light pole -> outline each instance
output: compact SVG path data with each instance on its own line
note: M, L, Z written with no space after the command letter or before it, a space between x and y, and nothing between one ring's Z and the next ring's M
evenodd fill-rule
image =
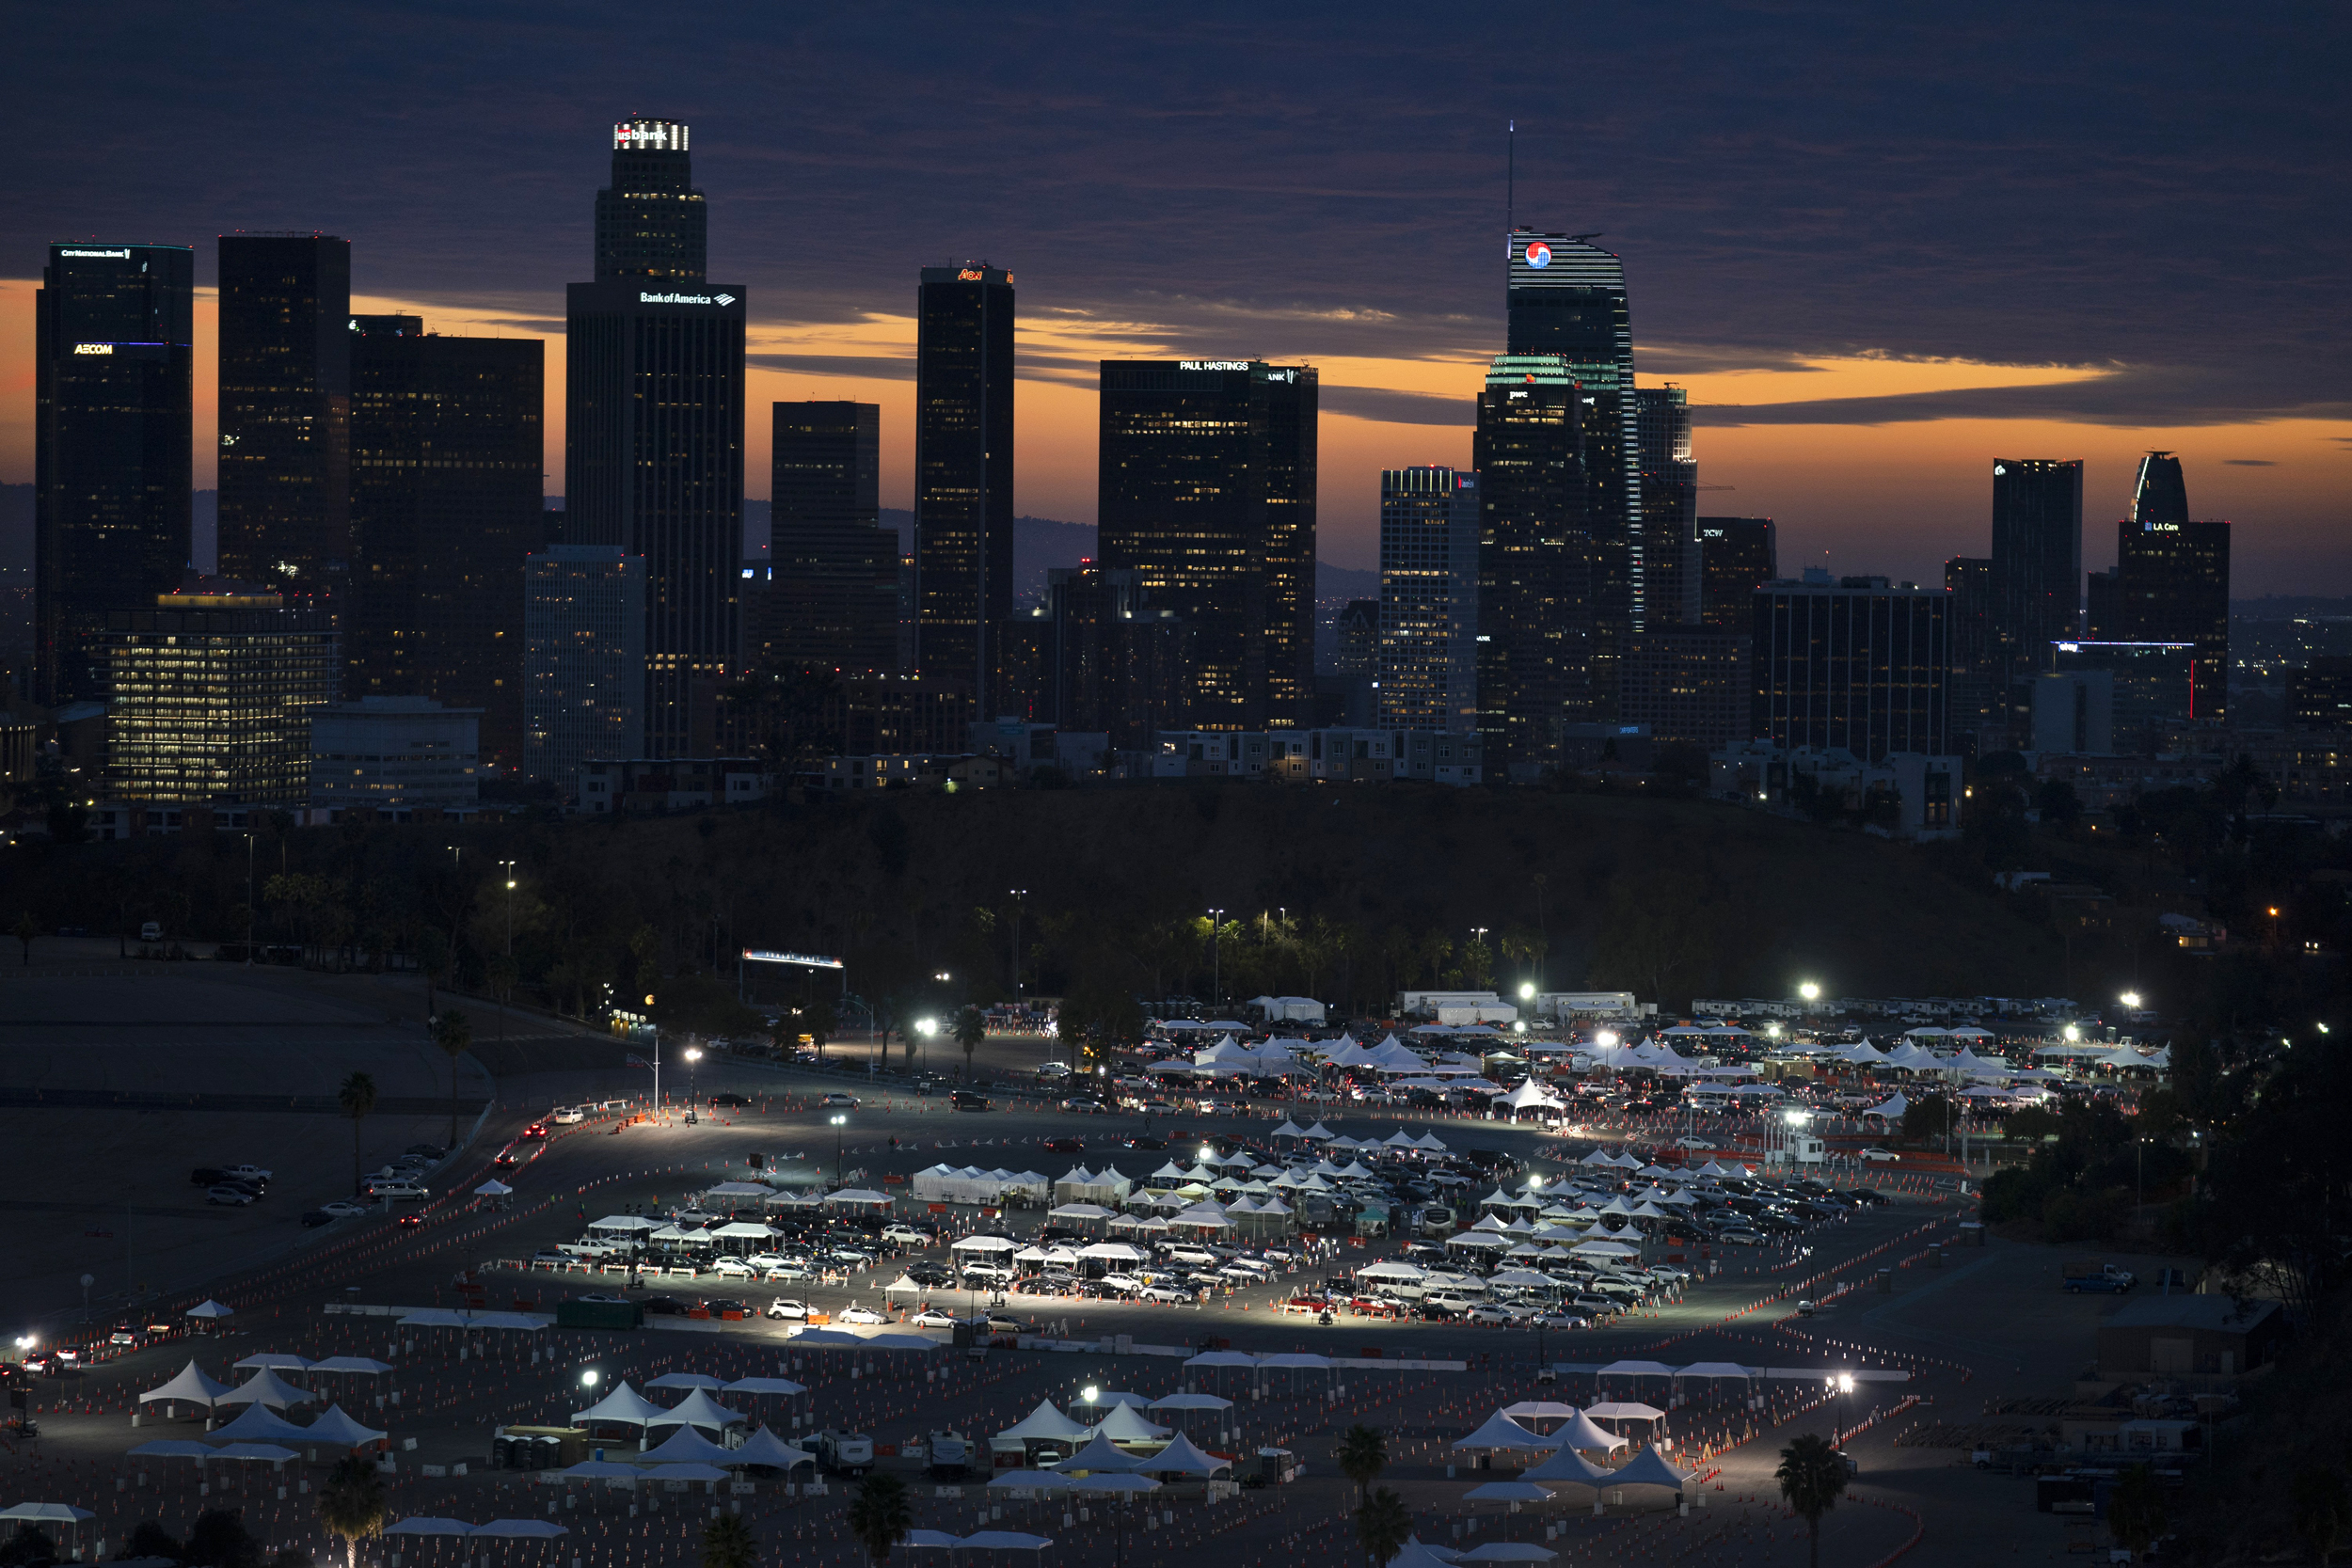
M836 1133L836 1191L843 1185L843 1148L841 1129L846 1122L846 1116L837 1114L829 1118Z
M508 870L505 880L506 903L505 917L505 949L508 957L512 957L513 915L513 895L516 887L514 870L517 863L514 860L508 859L498 863Z
M704 1053L698 1048L690 1046L683 1053L690 1066L690 1079L689 1114L691 1115L698 1101L698 1063Z
M1213 1008L1221 1002L1221 954L1219 942L1219 930L1220 917L1225 911L1221 908L1213 908L1208 911L1212 927L1213 963Z
M915 1021L915 1030L923 1041L922 1065L927 1068L928 1064L928 1048L938 1028L937 1021L930 1016Z
M1022 927L1026 891L1023 888L1014 888L1008 891L1016 899L1013 958L1013 973L1016 1010L1021 1006L1023 990L1022 980Z
M254 961L256 883L254 856L255 850L255 836L249 829L246 833L248 848L248 927L246 960L246 966L250 967Z

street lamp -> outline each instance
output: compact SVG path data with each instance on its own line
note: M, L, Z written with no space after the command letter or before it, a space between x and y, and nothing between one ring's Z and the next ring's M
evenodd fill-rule
M1219 928L1220 917L1226 911L1221 908L1211 908L1208 911L1212 927L1213 958L1213 1006L1221 1003L1221 954L1219 946Z
M580 1382L583 1388L593 1388L599 1381L600 1375L597 1370L592 1368L581 1371Z
M699 1048L690 1046L683 1053L690 1066L690 1112L698 1101L698 1063L704 1053Z
M1519 995L1522 1001L1532 1001L1536 993L1534 985L1531 982L1523 982L1519 988Z
M2070 1022L2063 1027L2063 1037L2070 1043L2079 1042L2081 1035L2078 1025Z
M836 1134L836 1190L843 1185L843 1152L841 1129L846 1122L846 1116L836 1114L829 1118L831 1125L834 1128Z
M924 1040L923 1057L926 1065L928 1061L928 1045L938 1030L938 1022L933 1018L926 1017L915 1021L914 1028Z
M1025 911L1026 889L1016 888L1008 890L1016 900L1013 962L1016 1007L1020 1006L1022 991L1021 947L1022 916Z
M1798 989L1800 998L1808 1003L1818 1001L1821 994L1821 987L1816 982L1809 980L1801 983Z
M504 884L506 895L506 922L505 942L507 957L512 957L513 917L513 895L517 884L514 875L514 869L517 863L508 858L498 863L508 870Z
M2141 1006L2142 1001L2141 996L2137 991L2125 991L2120 995L2119 1001L2124 1007L2137 1010Z

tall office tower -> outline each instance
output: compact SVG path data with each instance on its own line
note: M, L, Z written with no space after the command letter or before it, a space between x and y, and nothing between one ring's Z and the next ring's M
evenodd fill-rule
M2231 523L2224 521L2136 523L2128 519L2119 522L2118 561L2109 593L2111 626L2099 628L2102 640L2120 642L2187 643L2195 650L2192 719L2215 721L2226 718L2229 671L2229 599Z
M771 548L767 566L755 569L744 611L746 664L893 673L898 669L898 548L896 531L879 526L879 405L844 401L773 404Z
M1588 522L1592 559L1592 679L1586 718L1605 720L1613 716L1620 645L1625 635L1645 623L1645 562L1641 482L1642 463L1628 300L1621 261L1585 237L1516 230L1508 240L1507 354L1557 355L1581 388L1585 426Z
M2312 657L2303 667L2291 671L2288 675L2286 713L2289 725L2301 729L2327 730L2352 729L2352 657L2324 655Z
M1138 571L1087 566L1048 569L1046 597L1024 629L1034 637L1037 663L1036 697L1029 718L1068 731L1106 733L1115 750L1150 751L1160 732L1188 729L1190 626L1172 611L1155 604Z
M2082 583L2082 463L2078 460L1996 459L1994 465L1992 550L1993 625L2004 666L1999 696L2006 708L2019 705L2014 688L2034 678L2046 644L2079 635Z
M1013 591L1015 291L1012 274L981 262L921 269L918 290L917 398L915 442L915 617L913 667L929 679L965 685L981 714L993 713L995 662L991 635L1011 613Z
M1775 524L1772 518L1713 516L1694 519L1701 553L1700 619L1705 625L1737 629L1745 634L1752 623L1754 592L1757 586L1777 578Z
M1957 742L1976 755L2008 749L2013 738L2008 734L2010 695L2003 652L1995 633L1993 563L1989 558L1953 558L1945 562L1945 586L1950 598L1948 637L1951 650L1950 705L1952 727Z
M328 611L299 600L290 608L281 595L262 586L197 575L191 568L176 589L154 596L151 609L109 610L104 620L110 704L108 776L114 791L126 800L193 802L228 799L250 804L304 805L310 800L310 720L335 698L342 672Z
M553 784L566 801L576 794L580 768L592 760L630 760L644 754L641 705L645 697L646 563L612 546L555 545L523 561L525 735L523 771L532 781Z
M2087 573L2086 578L2084 637L2091 641L2113 640L2121 625L2121 613L2116 595L2118 584L2115 571Z
M1591 543L1588 535L1584 406L1575 377L1558 356L1501 356L1492 363L1479 399L1472 463L1481 489L1479 696L1483 760L1491 776L1529 780L1558 762L1562 723L1590 717L1592 682Z
M742 522L746 303L743 286L707 283L703 195L691 186L687 126L669 120L632 119L614 126L612 186L598 193L595 281L567 288L566 538L572 543L613 547L644 561L645 688L641 705L644 755L658 758L686 755L714 723L717 694L739 657Z
M1381 725L1463 734L1479 728L1478 659L1481 510L1477 476L1438 466L1383 471L1381 488L1379 673L1375 713Z
M51 245L36 303L35 513L35 697L52 705L104 697L106 679L101 646L107 610L149 605L178 582L190 554L193 403L193 254L184 246L68 243Z
M1867 763L1893 752L1949 755L1947 685L1949 596L1945 591L1857 577L1828 583L1773 581L1756 594L1751 668L1755 687L1752 735L1780 748L1840 749Z
M1753 683L1750 671L1751 632L1710 626L1653 626L1629 637L1620 680L1619 724L1646 726L1653 742L1685 742L1711 752L1750 738Z
M219 237L218 464L218 565L227 578L262 584L342 616L352 567L350 439L350 242L317 234L230 234Z
M1192 626L1193 727L1205 731L1292 727L1302 721L1311 695L1319 377L1313 368L1252 361L1104 361L1100 371L1099 550L1104 567L1135 571L1154 602Z
M2161 524L2185 525L2189 520L2183 467L2179 458L2167 451L2151 451L2144 454L2136 480L2130 520L2143 527Z
M418 316L350 317L352 584L342 625L348 691L356 698L430 698L449 708L481 710L477 737L483 762L508 771L520 766L524 740L524 606L513 584L526 556L546 544L543 487L544 345L539 341L427 335Z
M1643 546L1646 593L1643 622L1647 627L1699 623L1704 594L1702 544L1697 531L1697 466L1692 457L1691 416L1685 388L1672 385L1635 391L1641 469L1640 495L1644 531Z

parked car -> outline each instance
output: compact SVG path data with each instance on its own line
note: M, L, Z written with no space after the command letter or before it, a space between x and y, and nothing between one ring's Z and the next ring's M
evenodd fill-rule
M958 1320L948 1313L935 1307L928 1307L914 1315L909 1322L914 1326L931 1328L952 1328Z
M886 1225L882 1232L883 1240L909 1246L927 1247L935 1244L935 1237L929 1231L920 1227L900 1223Z
M430 1196L429 1189L416 1183L397 1180L370 1183L366 1190L370 1196L388 1201L422 1201Z
M247 1206L254 1201L254 1195L241 1187L215 1186L208 1191L206 1196L208 1204L230 1206Z
M710 1265L708 1272L725 1277L748 1279L755 1277L756 1272L741 1259L729 1257L719 1259Z
M307 1228L314 1228L333 1223L339 1216L322 1210L309 1210L300 1214L300 1224Z
M368 1206L350 1200L335 1200L320 1205L320 1211L339 1218L363 1215L369 1212Z
M771 1319L788 1321L804 1321L808 1315L808 1307L804 1301L779 1297L772 1300L765 1311L765 1316Z
M656 1295L645 1298L642 1304L642 1310L648 1316L686 1316L691 1309L687 1303L672 1297Z
M836 1321L843 1323L872 1326L885 1324L890 1321L884 1314L874 1309L852 1305L835 1315Z

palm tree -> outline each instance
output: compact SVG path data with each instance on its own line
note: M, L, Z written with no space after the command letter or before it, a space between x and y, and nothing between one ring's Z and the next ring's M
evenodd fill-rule
M453 1149L457 1144L458 1060L471 1045L470 1022L462 1011L452 1008L436 1017L432 1024L434 1042L449 1055L452 1066L451 1087L451 1112L449 1147Z
M904 1539L913 1528L906 1483L895 1475L876 1473L863 1480L847 1512L847 1520L851 1535L864 1546L874 1563L887 1559L892 1546Z
M962 1049L966 1058L964 1077L970 1079L974 1054L985 1037L985 1017L977 1006L967 1005L957 1013L953 1026L953 1036Z
M1848 1483L1849 1473L1844 1456L1825 1438L1813 1433L1800 1436L1783 1449L1775 1476L1785 1501L1794 1513L1806 1520L1810 1531L1809 1568L1819 1568L1820 1522L1822 1514L1835 1509Z
M1359 1423L1349 1427L1343 1434L1335 1450L1338 1466L1343 1474L1358 1487L1360 1503L1371 1484L1384 1469L1389 1458L1384 1433L1376 1428Z
M1412 1513L1399 1495L1385 1487L1370 1493L1357 1512L1357 1538L1373 1568L1382 1568L1394 1560L1413 1536Z
M2132 1466L2119 1479L2109 1497L2107 1518L2113 1538L2138 1561L2166 1528L2167 1522L2161 1490L2150 1467L2144 1464Z
M317 1510L322 1524L330 1533L345 1540L350 1568L356 1568L358 1541L380 1535L389 1513L389 1497L376 1465L363 1456L351 1454L337 1463L318 1493ZM368 1097L373 1101L373 1085L368 1085ZM354 1078L364 1081L364 1075L355 1073Z
M2352 1495L2348 1495L2344 1474L2331 1466L2302 1471L2294 1481L2293 1497L2296 1529L2312 1546L2323 1568L2328 1563L2352 1512Z
M360 1123L376 1104L377 1090L371 1075L362 1071L355 1071L349 1075L340 1087L338 1098L342 1109L354 1121L354 1193L359 1192L361 1166Z
M758 1556L758 1543L750 1527L739 1515L725 1514L707 1522L703 1530L699 1568L754 1568Z

